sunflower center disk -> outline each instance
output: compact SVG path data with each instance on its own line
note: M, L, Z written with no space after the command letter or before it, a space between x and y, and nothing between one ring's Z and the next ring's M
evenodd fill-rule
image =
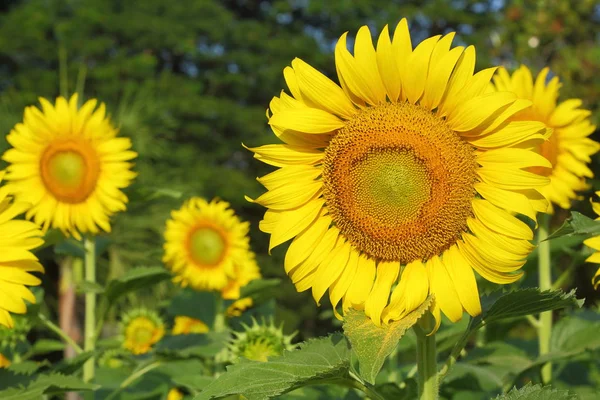
M141 327L137 328L134 334L135 342L140 344L147 343L152 339L153 333L151 330L146 327Z
M69 203L79 203L84 201L95 189L99 174L99 163L94 150L84 143L80 143L71 141L60 143L55 143L48 147L42 155L40 166L40 170L43 183L46 187L58 200Z
M193 260L205 266L212 266L217 264L222 258L226 244L222 235L214 229L209 227L200 227L194 231L190 236L189 245L190 254Z
M452 245L467 228L467 218L472 215L471 201L474 197L477 165L472 147L449 128L443 120L420 106L404 103L384 105L365 109L345 125L332 140L327 148L323 167L324 195L331 215L336 225L355 248L378 260L398 261L404 264L416 260L426 260L441 253Z

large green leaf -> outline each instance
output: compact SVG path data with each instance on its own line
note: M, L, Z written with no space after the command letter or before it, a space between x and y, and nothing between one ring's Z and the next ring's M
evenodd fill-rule
M571 217L565 221L561 227L550 235L546 240L550 240L565 236L569 237L579 235L588 236L600 234L600 221L596 221L576 211L571 211Z
M109 282L104 293L109 304L113 304L116 300L127 293L151 286L168 279L172 276L165 268L156 266L158 267L139 267L129 270L122 276Z
M579 396L567 390L562 390L554 389L549 386L542 387L541 385L532 385L528 384L528 385L519 389L515 388L511 389L507 394L495 397L495 400L578 400Z
M589 350L595 350L600 348L600 321L591 321L573 316L568 316L563 318L553 327L550 345L550 352L583 352Z
M196 291L190 288L185 288L180 291L172 298L167 310L170 315L175 316L181 315L195 318L200 320L212 327L215 318L216 304L216 299L217 295L213 292L202 292Z
M327 381L344 379L347 375L350 367L350 346L345 337L340 334L335 334L328 337L310 340L300 346L297 350L285 352L283 356L273 358L266 362L261 362L245 360L227 368L227 372L220 376L202 391L196 400L206 400L238 394L245 396L249 400L257 400L268 399L302 386Z
M386 359L395 349L399 341L408 329L414 325L418 320L429 308L433 298L429 296L424 303L415 310L402 319L380 327L375 325L369 317L367 317L363 311L351 310L345 314L343 327L344 332L349 339L352 346L352 350L357 356L359 363L359 371L362 378L373 384Z

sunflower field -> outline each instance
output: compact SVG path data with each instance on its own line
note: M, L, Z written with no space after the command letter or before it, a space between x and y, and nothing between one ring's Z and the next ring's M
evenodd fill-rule
M600 158L600 0L519 0L189 0L7 0L0 3L0 245L0 400L178 400L182 399L427 400L600 400Z

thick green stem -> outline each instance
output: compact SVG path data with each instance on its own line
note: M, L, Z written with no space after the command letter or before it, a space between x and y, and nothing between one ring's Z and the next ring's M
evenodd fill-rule
M84 351L89 352L95 350L96 310L96 293L92 291L85 294L85 326ZM85 280L92 283L96 283L95 239L87 237L84 240L85 257L84 261L85 267ZM83 378L85 382L89 382L93 380L95 372L95 357L91 357L84 365L83 370Z
M420 327L415 325L415 329L417 336L417 367L418 371L417 375L418 379L419 396L419 400L438 400L438 394L437 357L436 342L434 333L429 334L435 324L432 314L428 313L424 315L419 323Z
M543 291L552 289L550 249L550 241L546 241L549 231L550 216L544 214L540 216L538 235L538 260L539 288ZM550 344L552 325L552 311L547 311L540 314L538 331L539 349L539 355L542 356L548 353L550 349ZM545 385L551 381L552 373L552 367L551 363L547 363L542 368L541 373L542 377L542 381Z

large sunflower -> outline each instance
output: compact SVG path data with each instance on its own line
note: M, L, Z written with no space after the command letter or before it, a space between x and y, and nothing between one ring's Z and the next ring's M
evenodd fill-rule
M588 188L585 179L594 177L592 172L586 165L591 162L591 156L600 150L600 145L588 137L594 132L595 128L589 118L591 111L580 108L582 103L581 99L569 99L557 104L560 86L559 79L555 76L548 81L549 68L545 68L540 72L534 81L531 71L523 65L511 75L503 68L499 68L494 80L495 86L499 91L512 91L521 99L526 99L532 101L532 105L513 116L511 120L533 120L545 123L553 132L549 139L538 146L536 150L551 162L552 168L535 168L534 172L550 177L550 183L541 191L549 201L549 212L553 211L552 203L556 204L562 208L569 209L573 199L577 198L576 192Z
M591 263L600 264L600 235L584 240L584 244L596 251L592 255L587 258L586 261ZM592 279L592 284L596 290L600 285L600 267L596 272ZM592 206L595 213L599 216L596 220L600 220L600 202L592 202ZM600 191L596 191L596 196L600 196Z
M10 313L23 314L27 311L24 299L31 303L35 303L35 297L26 286L36 286L41 283L40 279L32 275L31 272L44 272L44 269L31 250L43 244L42 233L37 225L32 222L13 219L18 215L24 213L29 205L22 202L12 202L7 186L1 186L0 191L0 305L0 324L10 328L15 327ZM0 181L4 176L4 170L0 174Z
M519 213L534 218L537 210L547 206L536 189L548 184L548 178L524 170L533 167L550 167L547 160L527 148L531 142L542 141L547 134L542 122L508 121L511 116L532 104L509 92L486 92L495 67L474 74L475 52L473 46L450 48L454 33L427 38L413 50L405 19L399 22L392 40L385 27L374 49L369 28L361 27L354 43L354 56L348 51L345 33L335 47L336 70L341 87L298 58L283 73L292 96L283 92L270 102L269 124L278 139L285 143L251 148L258 160L280 168L258 180L269 190L254 201L268 208L259 228L271 234L270 249L293 238L285 257L285 269L300 292L309 288L318 303L327 290L335 311L341 300L343 309L360 308L378 325L400 318L421 304L429 293L436 295L432 311L439 325L441 310L452 322L461 319L463 310L474 316L481 311L474 270L489 281L505 284L517 280L523 274L518 271L531 249L532 230L514 214Z
M166 222L164 253L163 260L176 276L174 281L184 286L188 285L197 290L221 290L224 298L235 299L239 297L239 289L252 280L260 277L259 269L249 245L249 223L240 221L227 202L216 200L209 202L201 198L195 197L187 201L182 208L171 213L171 219Z
M5 152L3 159L9 163L6 176L9 188L16 200L32 204L26 216L45 228L51 227L56 228L79 239L81 233L95 234L101 230L110 231L109 217L116 212L125 210L128 199L121 190L129 185L136 175L131 169L132 165L129 161L138 155L132 151L130 138L117 137L117 131L106 116L104 103L95 110L97 102L94 98L86 102L80 109L77 105L77 94L68 100L60 96L54 105L40 97L41 110L32 106L25 109L23 122L16 125L6 138L13 147Z

